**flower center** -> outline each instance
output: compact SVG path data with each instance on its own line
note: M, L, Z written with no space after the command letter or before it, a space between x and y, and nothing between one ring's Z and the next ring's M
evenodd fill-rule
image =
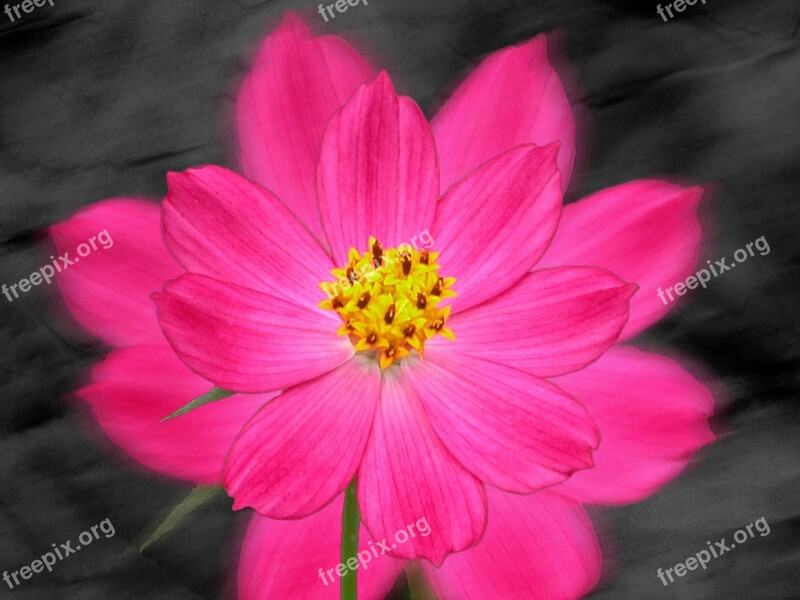
M381 368L388 368L394 361L409 355L412 349L423 355L425 341L438 334L454 341L455 335L445 325L450 313L450 306L438 308L443 299L457 296L451 288L456 278L439 276L436 260L438 253L424 249L420 251L407 244L402 244L397 248L385 250L374 237L369 237L369 251L361 253L352 247L348 254L348 265L331 271L338 281L321 283L320 286L329 297L318 306L337 312L344 321L337 334L349 336L357 351L370 351L379 355Z

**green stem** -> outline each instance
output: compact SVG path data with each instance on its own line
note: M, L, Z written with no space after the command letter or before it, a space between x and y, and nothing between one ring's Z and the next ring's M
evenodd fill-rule
M356 480L354 479L345 491L345 495L342 519L341 563L346 564L348 558L356 557L358 550L360 517L356 493ZM340 600L357 600L357 571L348 569L340 581Z
M411 562L407 562L405 568L409 596L410 600L436 600L433 593L427 584L425 577L418 565Z

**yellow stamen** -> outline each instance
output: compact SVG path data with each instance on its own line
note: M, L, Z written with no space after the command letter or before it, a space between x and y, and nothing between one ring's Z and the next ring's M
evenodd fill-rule
M374 237L370 237L367 251L362 253L350 248L347 266L331 271L337 281L320 283L320 287L329 297L318 306L338 313L344 323L338 330L338 335L348 335L357 351L378 353L381 368L386 370L394 361L407 357L413 349L422 357L425 342L438 334L454 341L455 335L445 324L449 317L450 306L439 308L441 301L456 295L452 288L455 278L439 276L438 253L425 250L420 252L408 245L386 250Z

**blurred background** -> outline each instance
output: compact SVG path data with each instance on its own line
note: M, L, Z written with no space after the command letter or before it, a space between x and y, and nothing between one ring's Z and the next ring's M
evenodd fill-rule
M223 2L178 0L169 2L56 0L13 23L0 13L0 283L14 283L42 265L40 230L91 203L112 196L162 197L166 190L165 172L208 162L234 167L230 110L255 45L286 9L298 11L320 31L339 31L369 47L377 65L388 69L400 91L415 98L430 117L470 66L494 50L551 30L570 66L572 101L581 107L579 161L567 201L630 179L664 175L712 185L714 192L702 207L706 238L700 261L723 258L763 235L772 249L695 291L639 343L651 348L668 348L703 366L718 379L715 430L721 437L680 478L640 505L592 511L606 554L603 580L591 598L800 599L800 343L798 339L800 260L800 7L795 0L748 1L712 0L692 6L665 23L653 3L591 0L369 0L324 24L313 2L239 0ZM116 532L11 591L0 582L0 595L23 599L230 598L229 579L237 566L226 558L235 548L247 516L231 513L224 497L206 506L174 534L140 555L132 544L188 492L188 487L146 472L113 448L69 394L82 382L82 372L109 350L65 325L52 308L52 290L40 286L11 303L0 297L0 570L14 570L108 517ZM665 588L655 574L763 516L772 530ZM392 597L406 598L401 579Z

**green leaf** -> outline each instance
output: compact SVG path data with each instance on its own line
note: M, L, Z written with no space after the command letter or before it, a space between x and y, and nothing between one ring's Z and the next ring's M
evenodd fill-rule
M220 486L198 486L193 489L182 501L177 504L164 521L157 525L152 532L140 546L139 551L140 553L178 526L192 513L215 498L224 494L224 489Z
M221 388L215 388L205 394L193 400L175 412L162 418L160 422L164 422L168 420L187 413L202 405L220 400L234 395L236 392L227 391Z

